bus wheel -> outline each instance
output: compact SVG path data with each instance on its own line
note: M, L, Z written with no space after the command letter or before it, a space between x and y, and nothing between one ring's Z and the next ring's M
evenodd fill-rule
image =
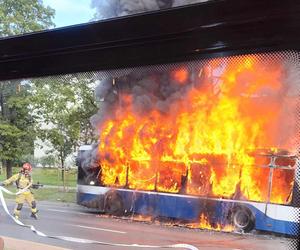
M239 206L235 208L232 214L232 221L235 228L239 231L249 232L253 229L254 229L255 224L255 220L253 215L250 209L246 207L241 207Z
M105 199L105 208L104 206L105 213L116 216L120 216L124 214L124 208L122 198L117 194L113 192L108 194L107 195Z

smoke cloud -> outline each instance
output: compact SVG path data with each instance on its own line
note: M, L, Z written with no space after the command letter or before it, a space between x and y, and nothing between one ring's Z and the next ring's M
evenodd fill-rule
M209 1L207 0L92 0L91 7L96 9L96 14L94 19L99 20L117 17L146 12L151 11L155 11L173 7L175 7Z
M100 107L98 112L91 118L91 122L98 134L101 134L101 126L104 121L118 119L119 112L131 112L139 116L146 116L152 111L157 111L164 115L169 115L176 112L180 105L190 105L186 96L192 88L201 89L205 92L210 91L212 97L222 95L220 87L222 75L227 63L225 58L224 62L209 72L204 70L210 67L210 62L191 62L185 65L181 64L157 67L148 67L123 70L122 72L114 71L107 72L101 76L100 82L95 91L95 95ZM252 80L251 75L243 74L239 75L237 79L238 84L231 90L231 96L245 96L244 100L250 100L253 105L253 109L249 110L241 110L247 115L256 117L257 113L274 112L267 109L275 102L279 110L277 114L279 121L269 125L269 129L266 133L278 135L273 143L277 146L286 146L292 143L296 129L295 125L296 121L296 108L300 88L299 65L294 59L287 59L285 58L282 63L282 69L284 72L280 73L281 77L278 81L281 85L280 89L276 89L267 82L249 96L251 88ZM262 69L263 73L267 66L274 72L272 60ZM263 57L259 60L269 60L268 57ZM242 104L241 109L246 109Z
M172 105L179 100L184 100L186 94L193 85L189 77L185 80L184 84L180 83L171 76L173 75L169 73L176 69L171 67L168 69L146 68L133 71L123 76L114 78L110 77L104 78L97 87L95 91L96 100L100 101L100 107L98 113L91 118L91 122L98 133L102 122L108 119L114 119L116 114L114 111L117 107L119 110L126 109L127 103L119 95L132 97L132 112L138 115L145 115L153 110L157 110L163 113L167 114L171 112L170 109ZM110 75L119 75L113 72L112 71Z

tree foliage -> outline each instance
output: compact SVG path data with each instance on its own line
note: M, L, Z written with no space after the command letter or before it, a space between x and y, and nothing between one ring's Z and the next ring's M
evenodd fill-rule
M13 164L28 156L33 154L35 134L33 129L34 119L30 104L30 99L29 84L24 84L25 81L17 80L0 82L0 159L7 168L7 175L9 178L12 172L11 168ZM0 37L21 34L27 32L32 32L54 27L52 20L54 16L54 10L49 7L45 7L41 0L0 0Z
M59 160L61 166L64 170L66 158L73 152L76 151L77 147L83 143L87 144L95 141L92 128L88 119L97 111L97 106L94 99L93 88L94 90L94 75L84 76L78 74L67 75L56 77L51 77L36 79L32 81L33 99L32 98L39 127L36 129L41 140L50 142L53 149L51 153L55 154Z
M61 166L64 170L65 161L68 155L76 150L77 146L83 143L88 144L94 141L92 127L88 119L96 112L97 108L93 94L95 78L93 74L83 76L78 74L55 77L49 77L23 81L19 80L0 82L0 159L7 164L8 177L11 173L12 164L31 157L34 149L34 142L37 137L52 144L48 157L55 154L59 160ZM49 7L45 7L41 0L0 0L0 37L2 37L36 31L53 27L54 10Z
M16 35L29 32L37 31L49 28L54 27L53 19L55 12L52 8L44 6L41 0L17 0L19 1L11 0L0 0L0 36L7 36Z
M33 147L35 135L33 128L34 118L31 112L29 86L24 83L22 84L18 81L4 81L0 83L0 107L1 111L0 122L0 159L7 164L9 168L11 168L12 164L18 162L26 155L33 155ZM10 176L10 169L7 172Z

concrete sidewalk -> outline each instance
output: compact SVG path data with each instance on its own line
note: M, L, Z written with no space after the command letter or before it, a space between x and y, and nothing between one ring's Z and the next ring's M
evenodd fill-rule
M70 249L58 247L44 244L28 241L16 239L15 238L5 237L0 235L0 239L1 237L4 241L4 249L7 250L50 250L68 250ZM1 247L0 245L0 250L2 250Z

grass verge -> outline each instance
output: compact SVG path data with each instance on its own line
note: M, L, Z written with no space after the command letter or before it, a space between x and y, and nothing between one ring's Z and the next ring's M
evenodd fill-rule
M34 183L40 182L41 184L48 185L61 186L63 185L62 178L62 173L61 169L55 168L33 168L32 175L32 176ZM65 172L65 176L66 186L72 187L76 187L77 175L77 169L72 169ZM6 171L4 170L0 175L0 181L2 181L6 179ZM20 172L20 168L13 168L13 174Z

